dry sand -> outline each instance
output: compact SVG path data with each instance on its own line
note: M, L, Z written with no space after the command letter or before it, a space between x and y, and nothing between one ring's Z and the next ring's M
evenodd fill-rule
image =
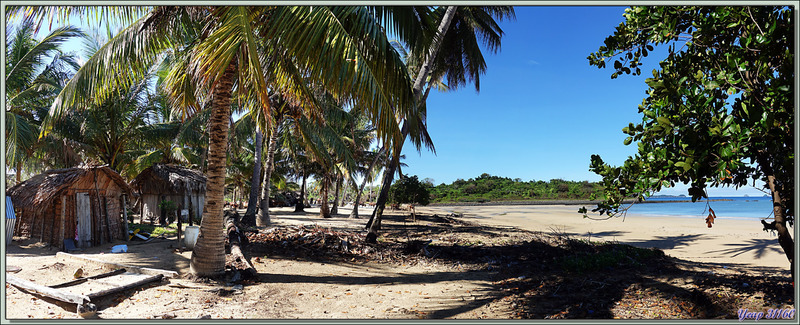
M788 272L788 261L777 241L777 235L762 230L762 226L758 220L717 218L712 228L708 228L703 217L658 217L628 214L624 219L620 217L607 220L592 220L584 217L577 211L580 206L574 205L500 205L496 206L433 206L416 208L418 212L445 215L451 213L463 213L464 220L493 225L513 226L532 231L553 232L563 232L574 237L596 241L615 241L641 247L656 247L661 249L668 255L679 258L704 263L716 263L757 268L774 268Z

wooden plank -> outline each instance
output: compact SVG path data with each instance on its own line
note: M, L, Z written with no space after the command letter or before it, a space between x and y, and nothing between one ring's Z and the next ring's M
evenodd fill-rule
M63 283L49 286L51 288L57 288L71 286L86 282L91 279L98 279L112 276L124 273L127 271L123 268L119 269L113 271L85 278L81 278Z
M125 268L128 272L152 275L160 274L168 278L176 278L180 275L174 271L141 267L108 262L84 256L71 254L63 252L57 252L55 256L60 257L74 259L89 262L102 267L108 270L113 270L119 268Z
M75 204L76 211L75 220L77 228L78 240L78 247L83 248L90 247L92 238L91 229L91 217L90 196L85 194L84 192L75 193L76 201L76 206Z
M143 279L129 284L108 289L88 294L89 299L100 297L114 293L123 291L137 287L147 283L156 281L160 281L164 276L163 274L158 274L150 276Z
M24 290L61 301L73 303L80 305L91 301L90 297L85 295L81 295L63 291L18 278L10 274L6 274L6 278L8 283Z

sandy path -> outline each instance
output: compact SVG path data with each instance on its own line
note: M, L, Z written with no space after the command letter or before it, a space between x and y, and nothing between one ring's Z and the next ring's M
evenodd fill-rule
M569 205L556 205L522 206L506 205L493 206L419 207L418 212L444 215L455 212L464 213L464 219L485 224L513 226L528 230L551 233L555 231L563 232L575 237L594 240L615 241L641 247L656 247L662 249L667 254L675 257L699 262L718 263L729 265L735 264L752 268L766 267L787 270L788 262L778 243L776 235L763 231L759 220L753 220L718 218L711 229L707 227L703 217L654 217L629 214L626 218L614 218L602 221L587 219L577 212L579 206Z

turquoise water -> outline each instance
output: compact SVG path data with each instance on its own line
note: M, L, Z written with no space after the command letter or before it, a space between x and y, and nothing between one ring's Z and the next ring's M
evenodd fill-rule
M684 216L689 217L708 216L708 207L712 208L718 218L760 219L764 218L771 217L772 207L772 202L770 197L711 197L709 203L705 200L695 202L691 202L691 198L683 197L676 197L660 198L651 198L650 201L668 201L663 203L645 203L635 204L628 210L628 214L632 214L650 216ZM688 202L668 202L670 201L690 201Z

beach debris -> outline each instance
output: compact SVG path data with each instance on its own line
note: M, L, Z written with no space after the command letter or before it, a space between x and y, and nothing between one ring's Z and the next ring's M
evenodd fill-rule
M76 270L73 275L75 279L81 278L83 276L84 270L81 268L76 269Z

